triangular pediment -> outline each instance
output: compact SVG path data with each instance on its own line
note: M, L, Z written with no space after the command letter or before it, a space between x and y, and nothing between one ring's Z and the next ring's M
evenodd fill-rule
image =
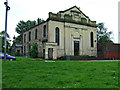
M71 10L74 11L80 12L79 8L75 6L72 7L66 10L62 11L59 12L62 13L71 12Z
M81 8L76 7L78 6L74 6L66 10L58 12L64 15L67 14L71 15L72 13L76 14L80 14L81 16L85 18L90 18L84 14L80 9Z
M56 14L55 14L51 12L49 12L49 20L54 20L63 22L67 22L81 24L87 25L91 26L96 27L96 21L91 21L89 17L84 14L80 9L81 8L76 7L78 6L74 6L66 10L62 11L60 11Z

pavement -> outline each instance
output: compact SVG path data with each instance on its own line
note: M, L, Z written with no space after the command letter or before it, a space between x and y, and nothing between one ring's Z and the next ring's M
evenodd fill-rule
M80 61L93 62L109 62L118 61L119 63L120 60L80 60Z

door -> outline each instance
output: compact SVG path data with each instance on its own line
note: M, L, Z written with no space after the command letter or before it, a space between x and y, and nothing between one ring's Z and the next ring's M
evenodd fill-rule
M45 59L45 49L43 49L43 59Z
M79 41L74 41L74 56L78 56L79 54Z
M18 56L22 56L20 54L20 50L17 50L18 54Z
M53 48L48 48L48 57L49 59L53 59Z

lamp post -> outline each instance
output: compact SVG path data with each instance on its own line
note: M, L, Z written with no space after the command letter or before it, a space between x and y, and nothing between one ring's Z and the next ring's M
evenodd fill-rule
M10 7L8 5L8 0L5 1L7 2L4 2L4 3L6 7L6 11L5 22L5 36L4 49L4 61L6 61L6 44L7 32L7 20L8 10L10 10Z

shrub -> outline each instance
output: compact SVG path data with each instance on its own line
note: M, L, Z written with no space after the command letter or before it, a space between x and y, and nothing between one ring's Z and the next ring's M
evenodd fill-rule
M33 58L36 58L38 55L38 45L34 43L29 45L32 46L30 50L29 51L29 56Z
M19 52L15 52L15 56L19 56Z

